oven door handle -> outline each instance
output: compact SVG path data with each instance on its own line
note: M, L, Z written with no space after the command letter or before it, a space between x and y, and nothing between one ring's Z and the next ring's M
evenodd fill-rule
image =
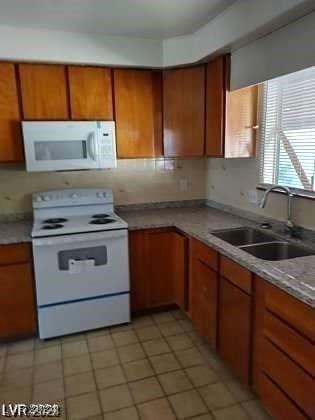
M34 246L50 246L70 244L77 243L86 243L94 241L101 241L108 242L112 240L124 238L128 238L128 233L127 229L122 229L115 231L108 231L97 233L92 233L72 234L65 236L59 236L48 238L33 238L32 242Z

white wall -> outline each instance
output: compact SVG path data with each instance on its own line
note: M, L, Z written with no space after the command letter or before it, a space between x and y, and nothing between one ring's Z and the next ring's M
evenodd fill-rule
M302 0L242 0L235 2L221 14L190 36L168 39L163 41L163 63L164 67L193 63L219 51L239 43L243 44L257 38L257 36L268 33L278 27L290 21L297 13L301 13L302 9L309 11L310 6L310 2ZM292 13L291 17L287 16L289 11ZM295 9L301 7L299 11Z
M47 30L29 28L6 26L0 25L0 60L25 61L33 61L90 64L143 67L160 67L162 63L162 45L160 41L156 40L114 36L110 37L96 34L89 34L51 31Z
M270 194L266 209L261 209L255 204L249 202L249 192L255 190L259 180L259 164L257 159L207 159L207 179L206 184L207 198L224 204L279 220L286 220L287 209L286 204L286 196L279 194ZM315 230L315 201L296 197L293 200L293 209L292 218L294 223ZM258 198L260 200L263 193L259 191Z
M314 46L315 34L315 12L303 17L279 30L274 32L269 35L257 40L234 52L231 57L231 90L236 89L265 81L282 75L300 70L308 67L315 66L315 50Z
M305 10L309 10L309 4L314 2L310 0L239 0L234 3L220 15L196 32L188 36L169 39L162 41L148 39L76 33L7 26L0 26L0 60L58 62L123 66L166 67L191 63L201 60L221 50L227 49L234 45L251 41L290 21Z

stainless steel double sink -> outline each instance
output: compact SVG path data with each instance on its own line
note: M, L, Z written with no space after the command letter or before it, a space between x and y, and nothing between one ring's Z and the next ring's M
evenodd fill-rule
M263 232L257 229L246 227L242 228L237 228L220 230L210 231L211 234L233 245L254 256L265 260L276 261L299 257L315 255L315 251L311 249L288 242L278 238L272 234Z

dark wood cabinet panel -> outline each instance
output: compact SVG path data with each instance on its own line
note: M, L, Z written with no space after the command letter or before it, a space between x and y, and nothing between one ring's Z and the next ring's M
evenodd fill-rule
M233 370L243 383L250 383L251 340L251 297L226 279L222 277L220 278L219 321L219 351L225 361Z
M114 71L114 85L115 105L117 144L117 149L118 157L123 158L141 158L158 156L162 156L162 83L160 71L142 70L119 69Z
M227 92L226 103L226 118L225 141L225 157L228 158L254 157L256 153L257 114L258 90L258 86L252 86L250 87L234 91Z
M268 311L266 311L264 318L264 336L273 343L292 359L300 366L312 376L315 377L315 346L309 340L305 338L292 328Z
M227 63L230 57L226 56L220 56L207 64L206 73L206 155L212 157L224 157L225 129L226 94L227 88L226 84L227 82Z
M31 249L29 244L25 243L21 244L15 244L1 245L0 248L0 266L2 265L6 265L25 262L29 262L31 259Z
M110 69L99 67L77 66L68 66L69 87L70 97L71 118L75 120L113 120L113 99L111 73Z
M190 277L189 281L190 303L190 316L198 332L207 339L213 348L217 348L217 324L219 276L217 272L218 264L218 253L197 240L190 239Z
M33 64L19 64L19 73L21 89L23 112L24 119L35 120L63 120L69 118L68 107L65 66L59 65Z
M262 374L261 383L261 399L264 406L268 412L272 415L275 420L307 420L307 418L285 394L264 374Z
M130 232L129 237L131 284L132 308L133 313L139 313L144 311L157 309L166 306L178 304L180 307L185 308L187 291L186 280L186 266L185 262L186 246L186 238L171 229L153 229L151 230L146 230Z
M262 354L263 338L264 316L265 309L264 294L264 289L265 281L261 278L255 275L254 280L254 298L253 321L253 342L252 365L252 382L254 391L260 396L260 385L262 370Z
M147 275L147 267L148 261L147 256L146 231L140 231L133 231L129 233L129 248L130 270L131 292L131 302L132 312L137 313L142 311L148 309L147 294L147 284L148 280Z
M0 339L10 339L35 335L37 328L36 323L33 274L30 262L21 264L7 265L0 266Z
M174 295L173 276L173 266L172 255L173 245L169 231L150 231L147 239L148 247L148 256L149 260L148 269L148 278L150 282L150 286L148 292L148 303L151 308L174 304L175 299Z
M279 349L271 343L268 339L264 339L263 348L263 357L262 370L277 384L279 388L283 390L288 396L297 405L311 418L315 419L315 403L314 399L315 391L315 382L311 376L299 367Z
M163 71L163 108L164 130L164 154L168 157L185 157L204 156L204 137L205 115L205 69L204 65L181 69L169 70Z
M245 292L251 295L252 289L252 273L248 270L232 260L224 256L220 256L220 274Z
M188 274L187 270L188 262L188 238L176 232L171 232L172 250L173 279L173 283L174 301L183 311L186 311L188 307Z
M315 313L314 309L305 304L276 287L270 284L266 284L265 293L265 303L267 308L290 325L297 329L309 339L313 343L315 343Z
M216 349L217 343L217 319L218 297L218 273L212 269L201 260L197 258L193 261L193 275L191 285L191 306L192 304L191 313L192 320L198 332L204 337L206 337L211 345Z
M0 162L17 162L23 160L23 147L20 126L20 116L16 77L14 64L6 63L0 63Z

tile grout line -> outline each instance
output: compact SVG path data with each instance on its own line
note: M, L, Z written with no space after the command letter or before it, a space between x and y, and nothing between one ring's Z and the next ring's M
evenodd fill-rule
M117 333L129 332L130 331L134 333L138 341L135 343L130 343L121 345L116 343L113 337L115 330L108 330L109 334L101 334L100 337L105 337L110 336L113 341L113 349L117 356L119 363L113 366L120 366L125 376L127 386L138 414L140 415L138 408L130 388L130 383L140 381L147 378L155 377L163 392L163 397L155 398L146 402L155 401L161 398L165 398L174 410L169 400L169 396L178 394L185 391L180 391L168 395L164 390L159 378L160 374L156 373L150 358L158 355L148 355L143 343L160 339L165 341L170 351L159 354L159 355L172 354L180 367L170 371L160 373L163 374L179 371L184 373L192 385L192 390L195 390L204 402L205 401L199 391L203 386L198 387L193 384L190 378L186 373L186 369L193 366L185 366L181 364L177 356L176 351L182 351L194 348L201 355L201 361L200 365L205 365L210 369L215 372L218 377L218 383L222 383L235 398L235 402L224 407L217 409L217 411L236 405L241 407L247 415L249 415L246 410L242 407L242 403L256 399L254 397L239 401L227 385L227 378L221 376L219 370L212 366L211 363L202 350L202 346L206 346L205 342L193 339L189 333L198 333L192 328L187 330L182 327L183 331L164 336L160 326L172 322L186 321L181 319L174 318L174 314L172 314L174 319L164 322L159 323L152 318L152 324L137 327L133 327L130 323L130 328L123 331L117 331ZM147 360L154 374L147 377L138 379L129 382L123 365L139 360ZM74 343L78 341L82 341L86 343L90 363L95 386L99 405L103 414L100 396L100 390L98 388L96 378L96 370L101 368L94 368L92 361L92 354L109 350L111 349L100 349L96 352L92 352L89 344L88 336L85 332L83 336L72 339L68 343ZM135 344L139 344L144 354L142 358L123 363L120 355L119 349ZM167 338L179 335L186 335L192 342L192 347L177 350L170 346ZM137 329L145 328L147 327L156 327L161 335L152 339L140 339L137 333ZM32 364L32 396L34 392L35 380L35 352L42 349L36 347L36 343L34 340ZM66 391L65 382L64 359L63 344L68 344L61 342L51 344L54 346L60 344L61 354L62 376L64 390ZM7 348L4 357L5 355L5 364L2 374L7 368L7 360L9 353ZM66 392L64 393L65 413L67 418ZM79 354L68 358L67 359L83 356L83 354ZM208 412L212 416L212 412L205 402ZM89 392L77 394L74 396L80 396ZM43 365L55 362L50 360L48 363L41 364ZM112 386L101 388L103 389L110 388ZM78 374L67 375L70 376L75 376ZM1 385L3 381L3 373L2 377ZM209 351L212 351L210 347ZM18 369L13 370L18 371Z

